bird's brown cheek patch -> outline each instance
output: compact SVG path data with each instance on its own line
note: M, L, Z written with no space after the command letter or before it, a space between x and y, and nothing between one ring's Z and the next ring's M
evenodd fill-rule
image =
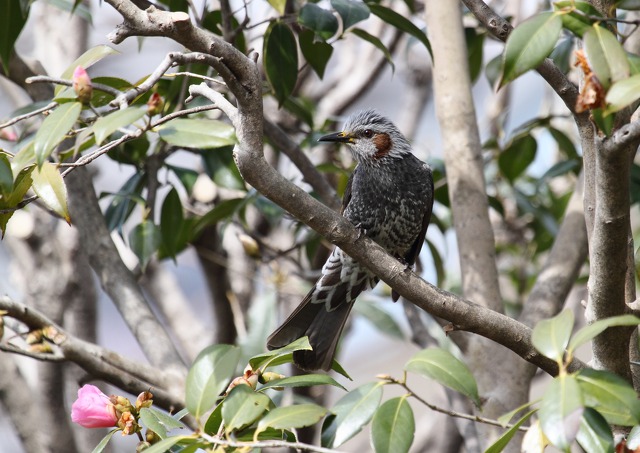
M388 134L384 133L378 133L373 137L373 142L377 149L376 153L374 155L374 159L379 159L387 155L390 150L392 145L391 140Z

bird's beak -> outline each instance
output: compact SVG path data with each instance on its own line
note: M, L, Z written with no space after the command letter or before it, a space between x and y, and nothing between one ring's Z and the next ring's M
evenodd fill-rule
M338 132L333 134L325 135L318 139L318 141L323 142L330 142L349 143L353 143L353 135L345 132Z

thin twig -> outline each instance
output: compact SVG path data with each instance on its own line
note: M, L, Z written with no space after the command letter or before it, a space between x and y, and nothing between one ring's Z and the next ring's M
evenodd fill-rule
M8 121L4 123L0 124L0 129L10 126L23 120L40 114L50 110L58 106L58 102L52 102L44 107L37 109L25 114L17 116Z
M254 442L231 441L211 436L201 431L200 436L212 444L237 448L289 448L321 453L340 453L339 450L330 449L301 442L291 442L279 440L258 441Z
M29 84L38 83L51 83L59 85L68 86L73 86L73 82L69 80L40 75L27 78L25 82ZM114 96L118 96L122 92L114 88L104 84L93 82L91 82L92 87L97 90L105 92Z

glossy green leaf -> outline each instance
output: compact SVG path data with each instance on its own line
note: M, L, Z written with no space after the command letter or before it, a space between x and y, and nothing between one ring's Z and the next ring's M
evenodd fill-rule
M263 393L256 392L250 387L246 385L239 385L234 387L224 401L222 407L222 415L225 426L224 428L227 433L234 431L251 424L259 418L270 405L271 399Z
M615 82L628 78L630 74L630 67L626 53L614 34L602 26L596 24L584 33L584 47L588 60L593 71L602 85L606 90Z
M172 120L158 127L157 130L161 139L170 145L187 148L205 149L218 148L234 144L236 141L234 133L234 128L230 125L221 121L215 120L191 118L180 118Z
M424 32L422 31L409 20L391 9L372 2L368 2L367 5L372 13L377 16L385 22L409 34L423 43L431 56L433 55L430 42Z
M519 76L541 64L552 51L560 35L562 28L562 21L558 13L546 12L532 17L523 22L514 29L508 37L503 55L501 77L498 87L502 87Z
M240 205L246 201L242 198L236 198L234 199L225 200L218 203L208 212L198 220L194 227L194 236L198 237L207 226L215 224L224 219L226 219L233 215Z
M531 410L523 416L510 428L506 431L490 446L485 450L485 453L498 453L503 451L503 450L511 440L519 429L537 410Z
M99 45L89 49L79 57L64 70L60 77L60 78L71 81L73 73L78 66L81 66L86 69L106 57L110 55L118 54L118 51L106 45ZM67 87L61 85L57 85L54 91L56 96Z
M598 108L591 110L593 120L598 128L598 130L608 137L612 135L613 129L615 116L613 115L606 114L603 109Z
M482 70L484 57L484 43L485 33L479 33L475 27L465 27L464 31L465 33L465 40L467 49L469 70L472 83L476 81Z
M240 357L240 349L234 346L221 344L216 344L206 348L198 355L188 373L186 383L186 406L190 413L197 419L212 408L219 396L226 388L231 378L234 374Z
M23 199L26 193L32 185L32 180L31 175L34 170L35 166L31 165L22 169L16 177L13 186L13 191L8 195L0 198L0 209L4 209L15 208ZM13 216L13 211L7 212L9 213L0 214L0 229L2 233L2 237L4 237L8 220Z
M23 28L27 21L28 15L28 8L24 9L22 3L26 3L21 0L4 0L2 7L2 14L0 14L0 58L6 74L9 74L9 60L14 48L15 43Z
M215 408L211 413L208 418L205 424L204 428L204 432L210 435L216 435L219 431L220 427L223 423L222 414L223 400Z
M561 0L553 3L554 9L559 11L562 10L571 12L561 15L563 27L570 31L577 36L581 38L584 34L591 26L593 22L588 16L593 17L601 17L600 12L593 6L587 2L574 0Z
M377 330L393 338L404 340L404 335L398 323L391 315L378 304L371 301L362 301L353 308L358 314L366 319L375 326Z
M584 409L581 389L575 376L563 374L554 379L546 390L541 403L538 415L542 431L552 444L562 450L567 450L576 437Z
M534 160L537 152L537 142L532 136L527 134L520 137L511 142L505 150L501 152L498 158L498 165L502 174L512 183L523 173Z
M123 92L132 88L134 84L124 79L116 77L102 76L104 77L96 77L92 78L92 83L105 85L113 88L119 91ZM92 93L91 101L90 102L93 107L100 107L108 104L116 98L112 93L108 93L100 90L94 89ZM75 91L72 96L75 97Z
M77 120L82 110L82 104L78 102L70 102L59 106L45 119L38 130L34 139L34 152L39 167L49 157L52 152L65 137Z
M314 404L301 404L285 407L277 407L271 410L259 421L257 429L258 432L264 431L266 428L283 429L297 429L313 425L319 422L322 417L328 412L326 408Z
M606 95L607 109L607 113L612 113L618 111L640 99L640 74L613 83Z
M313 3L306 3L300 10L298 17L298 22L304 26L318 34L322 39L326 40L332 37L338 30L338 21L334 15L331 12L324 9Z
M66 186L62 177L55 164L48 162L44 162L40 169L36 168L31 175L33 181L32 186L34 191L45 205L61 217L69 224L70 220L67 201L67 193Z
M8 195L13 189L13 174L10 161L6 153L0 153L0 193L3 197Z
M620 326L629 326L640 325L640 318L632 315L622 315L598 320L589 325L582 328L573 335L569 343L568 350L573 352L580 346L590 341L609 327Z
M580 423L580 428L577 435L576 440L586 453L614 453L614 448L613 435L608 423L598 412L591 408L586 408Z
M314 31L304 29L299 34L299 42L301 51L305 59L316 73L319 78L323 78L325 69L333 51L333 46L321 40L316 40Z
M176 429L184 429L185 425L180 421L169 415L153 408L141 408L139 413L140 417L140 420L145 427L155 432L159 437L163 439L167 437L167 432Z
M390 399L381 405L377 410L372 420L371 435L372 444L376 453L405 453L409 451L415 435L415 422L413 412L405 396Z
M295 37L290 28L284 23L275 21L270 24L264 36L263 59L267 79L273 90L275 97L278 101L280 107L285 100L292 92L295 87L297 81L298 67L298 52Z
M313 350L306 336L296 340L288 345L253 357L248 361L253 370L257 370L259 368L265 368L270 365L275 366L276 364L289 363L287 362L276 362L276 359L286 357L291 362L291 354L296 351L303 350Z
M567 347L574 323L574 315L571 309L566 309L554 317L540 321L534 328L532 334L532 344L543 355L558 362L562 361L566 347Z
M368 18L370 14L370 11L366 4L359 1L349 0L331 0L331 5L338 13L342 20L343 32L355 24Z
M146 107L129 107L125 109L116 111L105 116L98 118L92 127L92 129L95 135L96 144L99 145L114 132L119 129L130 125L144 116L146 112Z
M335 415L326 419L322 429L321 440L323 446L330 448L337 448L351 438L361 431L364 426L371 420L380 403L383 392L383 382L376 382L363 385L346 394L335 404L331 411Z
M162 244L168 256L175 258L176 254L179 250L181 234L185 224L184 213L180 197L176 189L172 188L165 198L162 206L160 228L162 239Z
M114 434L121 431L120 429L114 429L110 431L109 432L109 433L105 435L92 451L92 453L102 453L107 446Z
M190 443L194 443L196 441L192 435L189 436L184 435L180 436L172 436L162 440L143 450L146 453L166 453L172 451L172 448L179 444L183 444L186 442Z
M133 228L129 235L129 246L138 259L142 268L145 269L149 261L159 248L161 243L161 235L159 227L150 220L144 220Z
M168 164L165 164L167 168L171 170L178 178L182 184L188 195L191 195L199 174L198 172L192 169L188 168L180 167Z
M368 42L373 45L381 51L382 51L385 58L392 68L392 70L395 70L395 66L393 62L392 56L390 52L381 40L362 29L358 28L351 29L351 33Z
M218 185L229 189L246 190L244 182L238 170L233 157L233 146L228 146L212 150L205 150L200 153L206 174Z
M109 231L118 230L122 235L122 227L124 223L128 218L135 207L137 203L144 204L141 194L146 181L146 176L144 172L136 172L125 182L118 193L114 194L112 199L105 212L105 218Z
M481 403L475 378L467 366L449 352L443 349L435 348L429 348L421 351L416 354L409 360L405 366L406 371L416 373L428 378L434 379L441 384L468 397L480 408Z
M321 374L305 374L301 375L297 375L274 380L267 383L260 387L260 391L275 387L306 387L318 385L332 385L346 391L346 389L329 375Z
M577 374L576 378L584 396L585 405L596 409L611 424L626 426L633 426L640 423L640 402L630 384L615 374L601 370L583 369Z

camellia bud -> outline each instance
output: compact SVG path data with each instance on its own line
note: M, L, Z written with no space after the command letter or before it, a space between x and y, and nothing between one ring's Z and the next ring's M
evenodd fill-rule
M142 408L148 408L152 406L153 402L153 396L150 392L146 391L145 392L141 392L138 396L136 400L135 406L137 411L138 411Z
M246 234L239 234L238 237L246 254L253 258L260 258L261 256L259 245L256 240L252 237Z
M78 101L84 104L86 104L90 102L92 94L92 87L91 80L87 72L82 66L78 66L74 71L72 80L73 82L73 88L76 94Z
M286 376L281 374L269 371L262 374L262 377L261 382L267 383L275 380L284 378Z
M156 92L154 92L147 103L147 113L150 117L161 113L164 107L164 103L162 97Z
M114 406L118 414L122 414L126 412L132 412L134 409L130 401L126 397L113 395L110 398L110 400Z
M0 139L12 142L16 142L18 139L18 137L15 131L10 127L5 127L7 128L0 129Z
M101 428L116 427L118 420L115 408L108 396L103 393L95 386L87 384L82 387L78 390L78 398L72 405L71 415L72 421L86 428Z
M152 445L160 441L161 439L156 432L153 431L149 429L148 428L145 434L145 438L146 442Z

